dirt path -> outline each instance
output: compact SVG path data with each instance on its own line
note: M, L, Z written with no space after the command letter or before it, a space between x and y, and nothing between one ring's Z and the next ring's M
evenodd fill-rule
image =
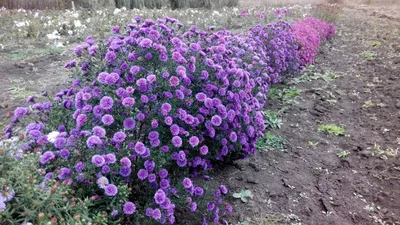
M284 111L282 128L272 130L273 134L288 139L285 151L269 150L249 159L238 162L219 174L215 179L219 183L227 183L232 191L250 190L254 197L245 203L232 199L236 212L232 220L241 222L246 221L250 224L298 224L317 225L334 224L341 225L400 224L400 161L396 153L400 143L400 27L382 18L367 14L361 10L345 9L344 14L337 24L337 36L322 48L316 67L306 72L302 79L289 79L293 88L301 90L301 95L290 103L286 100L270 100L270 108ZM344 125L345 136L329 135L317 132L318 127L324 124ZM332 79L334 73L338 78Z

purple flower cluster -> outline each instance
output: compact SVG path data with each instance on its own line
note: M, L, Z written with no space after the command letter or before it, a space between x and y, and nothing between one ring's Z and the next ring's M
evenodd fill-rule
M57 179L71 181L83 196L103 195L100 200L112 217L128 218L136 212L154 223L175 224L175 208L179 206L172 196L186 197L186 206L194 213L200 208L200 199L208 193L194 182L193 176L211 168L214 162L223 160L230 156L255 154L257 139L262 136L265 130L263 112L269 85L280 81L281 77L301 68L297 40L288 23L282 22L254 27L244 36L225 31L201 30L194 26L185 31L179 22L168 17L156 21L137 18L137 24L129 24L125 32L122 27L114 27L113 36L103 43L97 43L91 38L86 39L86 43L78 47L78 58L66 67L80 67L80 78L71 87L56 94L54 105L35 103L31 108L44 120L27 125L28 137L28 148L41 149L40 163L47 173L58 173ZM222 184L214 194L215 200L204 207L214 216L214 223L222 222L224 215L232 211L232 206L223 204L223 196L229 192ZM18 108L13 115L16 122L31 111L25 108ZM144 196L151 196L144 202L135 202L144 200ZM60 127L54 132L54 123ZM60 119L54 115L64 115ZM52 121L51 125L47 125L46 121Z

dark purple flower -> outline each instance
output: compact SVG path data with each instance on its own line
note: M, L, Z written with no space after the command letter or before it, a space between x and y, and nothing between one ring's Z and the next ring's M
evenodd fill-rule
M126 118L123 122L124 128L127 130L131 130L135 127L136 123L134 119L132 118Z

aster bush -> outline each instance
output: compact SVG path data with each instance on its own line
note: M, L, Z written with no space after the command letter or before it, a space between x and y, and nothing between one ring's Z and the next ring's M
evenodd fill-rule
M299 45L299 52L301 60L300 63L303 66L314 63L318 48L322 41L323 41L335 35L335 27L333 24L323 21L319 19L310 17L296 22L292 26L292 32L296 37L298 41Z
M104 42L97 42L90 36L85 39L85 43L76 47L73 51L77 58L64 65L78 77L71 88L60 91L52 102L34 103L28 107L20 107L15 110L13 123L5 129L8 136L12 136L13 127L21 121L29 121L24 130L27 137L22 149L27 152L36 151L41 153L38 163L44 176L41 189L45 189L52 185L48 178L72 185L76 199L92 199L92 204L88 209L93 222L105 224L121 223L136 224L176 223L176 208L193 213L200 211L204 215L203 224L210 220L216 223L226 223L222 217L233 210L222 198L229 192L223 184L215 190L211 190L202 185L197 178L218 162L244 157L255 153L257 139L263 135L265 129L263 112L269 85L280 81L282 77L298 71L301 65L298 42L303 44L288 23L282 22L252 28L247 34L239 35L226 30L214 31L214 26L207 30L200 30L195 25L186 30L177 20L168 17L154 21L137 17L136 23L128 25L126 29L117 26L112 29L114 35ZM314 35L318 37L329 36L323 32ZM306 22L315 26L319 23Z

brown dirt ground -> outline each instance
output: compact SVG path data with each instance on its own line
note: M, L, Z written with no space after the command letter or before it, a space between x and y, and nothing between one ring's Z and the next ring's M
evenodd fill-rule
M217 174L214 178L217 183L227 183L232 193L245 189L252 191L254 198L246 203L231 199L236 213L229 219L234 225L239 221L247 221L251 224L290 224L323 225L328 224L347 225L400 224L400 162L398 156L391 157L389 151L380 155L377 145L382 150L392 149L396 151L400 145L400 25L387 17L378 16L372 12L354 8L345 8L343 14L337 23L337 36L323 45L314 72L332 71L340 77L329 82L318 80L292 86L303 91L301 95L285 112L282 128L271 132L287 139L288 143L284 152L276 150L261 152L257 156L237 162ZM330 136L317 132L317 127L321 124L339 124L345 127L345 136ZM270 109L281 109L287 106L279 101L270 101ZM362 53L373 52L377 55L368 60ZM349 151L349 155L345 157L338 157L338 152ZM319 144L315 147L309 146L309 141Z

